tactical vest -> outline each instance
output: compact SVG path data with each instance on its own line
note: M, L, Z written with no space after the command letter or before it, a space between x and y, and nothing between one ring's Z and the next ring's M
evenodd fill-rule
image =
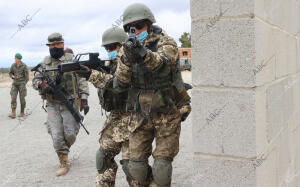
M164 113L169 112L176 109L175 99L174 92L172 86L172 71L171 67L167 63L169 62L163 62L160 67L153 71L148 68L143 60L139 60L139 63L132 64L131 87L128 94L127 110L132 110L144 114L148 115L152 112L160 112ZM147 43L146 47L153 52L157 52L157 46L159 39L151 43ZM153 29L156 34L161 34L161 29Z
M132 110L146 114L150 114L152 112L157 112L166 113L175 110L179 106L190 103L190 98L188 95L183 82L180 69L179 56L176 65L172 66L167 64L171 62L163 62L161 66L152 72L141 59L139 62L132 65L132 69L131 88L128 94L127 110ZM153 52L157 52L159 39L153 42L149 43L148 42L146 47ZM153 26L153 32L156 34L161 34L162 29L157 26Z
M66 72L68 73L64 73L61 79L61 82L63 86L66 90L67 91L67 95L66 96L70 98L68 99L73 99L76 97L78 97L78 86L77 77L76 73L72 72ZM64 54L65 58L63 61L54 60L51 58L50 57L50 62L44 64L44 65L46 68L47 69L51 68L55 68L58 64L72 61L73 56L68 54ZM52 72L48 72L48 74L52 79L56 79L58 72L56 71L50 71ZM46 99L51 101L51 100L53 101L52 97L48 95L46 95ZM75 97L74 92L74 90L76 95ZM69 96L73 96L72 98Z
M126 91L118 93L115 93L110 90L113 88L113 83L112 80L106 88L98 88L98 95L101 107L106 111L109 112L113 110L117 110L125 112L126 107L126 103L128 92ZM110 74L114 75L115 71L116 71L117 65L116 63L112 63L108 66L110 66Z

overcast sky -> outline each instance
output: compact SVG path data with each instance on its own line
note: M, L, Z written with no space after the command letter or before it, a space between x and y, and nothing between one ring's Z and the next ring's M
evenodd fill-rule
M42 0L44 1L32 0L21 1L15 0L0 0L0 67L9 67L14 61L14 54L19 51L23 56L23 61L30 66L37 64L49 53L48 47L44 45L46 44L48 35L54 32L60 32L63 36L65 40L65 45L73 49L74 53L89 52L100 52L102 58L107 58L105 51L101 47L101 38L103 31L115 24L122 14L125 8L129 5L136 2L141 2L147 5L153 12L156 18L157 24L167 31L170 36L172 36L178 43L178 39L183 32L190 32L190 22L189 0L63 0ZM18 25L22 25L22 20L30 19L33 16L31 20L19 31Z

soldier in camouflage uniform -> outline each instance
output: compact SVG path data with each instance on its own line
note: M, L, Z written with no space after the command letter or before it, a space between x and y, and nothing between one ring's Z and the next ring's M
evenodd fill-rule
M102 36L102 46L106 49L110 61L106 61L106 66L110 68L110 72L101 72L94 70L92 70L89 80L98 90L98 94L101 108L110 113L106 120L99 139L100 147L96 155L96 165L98 172L96 179L96 187L111 187L115 186L115 180L118 166L114 159L114 157L122 151L122 158L121 163L125 168L129 161L129 145L128 138L129 134L128 129L128 125L130 117L129 113L125 111L127 96L127 90L123 90L120 92L115 92L112 88L112 81L119 61L118 53L123 43L127 38L127 34L121 29L116 26L105 31ZM128 177L127 178L130 186L134 186L135 181Z
M23 56L19 53L18 52L15 56L15 62L11 67L9 72L9 76L13 79L12 87L10 92L11 98L11 103L12 113L8 116L11 118L16 118L17 96L19 91L19 96L21 105L21 109L20 113L17 117L24 117L24 112L26 105L25 97L27 94L26 83L28 82L29 78L28 70L26 64L25 64L21 61L22 57Z
M79 125L66 107L60 102L56 100L52 97L53 92L50 86L44 81L39 73L36 73L32 82L33 84L33 88L39 91L43 99L47 99L46 105L48 116L46 125L47 125L48 132L51 136L53 141L53 145L56 152L58 156L60 162L60 166L56 173L58 177L65 174L69 171L70 164L68 160L68 155L70 148L74 143L80 127ZM73 72L64 73L62 81L67 91L67 97L71 103L73 103L77 110L84 110L85 115L88 112L89 108L87 100L89 93L88 85L85 79L80 77ZM69 53L64 53L64 41L61 34L57 33L53 33L48 37L48 41L47 45L49 46L50 56L45 57L45 58L41 63L42 68L48 69L56 67L59 64L65 62L69 62L73 60L73 55ZM57 72L47 72L51 78L55 79ZM79 97L81 100L80 105L78 101Z
M129 172L130 176L139 182L138 186L148 186L153 175L154 185L161 187L167 187L171 185L172 167L172 162L179 150L179 139L181 127L181 121L187 117L191 109L190 104L190 99L185 89L179 69L179 59L178 50L176 42L163 31L160 27L152 25L156 21L150 9L146 6L142 4L137 3L128 7L123 14L123 28L128 33L131 27L136 27L137 46L135 48L131 39L127 40L120 52L120 56L121 61L118 65L114 82L114 88L129 88L127 104L126 108L131 114L131 122L129 125L129 144L130 158L126 170ZM149 169L148 158L152 153L154 161L153 167ZM152 143L155 137L156 146L153 152L152 151Z

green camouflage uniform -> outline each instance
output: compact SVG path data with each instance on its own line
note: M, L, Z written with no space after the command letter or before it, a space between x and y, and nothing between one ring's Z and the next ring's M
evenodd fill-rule
M110 113L105 122L103 128L100 133L99 143L101 151L105 153L106 157L104 160L106 161L104 168L100 172L98 167L99 174L97 175L96 184L97 187L111 187L115 185L115 180L118 167L117 163L115 162L114 157L122 151L122 157L121 164L124 165L128 164L129 158L129 146L128 135L129 137L128 127L130 116L128 112L125 112L125 107L127 96L127 90L122 93L115 93L111 92L112 86L113 75L116 69L118 60L117 59L110 62L110 73L105 73L93 70L89 80L98 90L98 94L100 103L104 110L109 111ZM130 179L127 178L128 182L131 183Z
M53 141L53 145L55 149L58 154L68 154L70 147L74 144L77 135L79 131L80 125L76 122L74 118L64 105L58 101L53 99L51 94L47 94L45 95L41 95L43 99L46 99L47 101L46 105L48 114L47 122L47 126L48 132L51 136ZM68 93L67 98L74 102L74 106L78 109L78 101L75 100L75 98L88 99L89 91L87 81L83 78L78 77L74 72L70 72L68 73L64 73L62 81ZM60 63L72 61L73 55L69 53L65 53L61 58L57 59L47 56L41 63L42 67L47 69L56 67ZM32 80L33 88L40 91L39 86L42 81L42 76L37 72ZM51 78L55 79L57 72L51 71L53 72L48 72ZM74 93L74 89L76 90Z
M22 62L19 66L15 63L11 66L9 74L10 77L14 76L15 77L13 81L12 86L10 93L11 97L11 108L14 109L17 107L17 103L16 101L18 93L19 92L20 101L22 109L23 108L27 107L26 106L25 96L27 95L26 83L28 82L29 78L28 70L26 64L25 64Z
M178 108L189 108L190 99L185 90L179 70L179 59L178 50L176 42L157 26L153 26L153 33L152 31L142 45L147 48L147 52L143 59L136 63L131 63L131 66L125 65L124 60L128 59L122 50L120 51L121 59L116 72L117 80L113 86L123 88L130 87L128 95L127 110L131 112L131 122L129 126L130 135L129 136L129 147L130 155L129 170L131 175L136 176L136 180L145 182L145 186L150 183L146 181L149 175L148 161L148 157L152 154L154 158L154 164L152 170L155 183L164 183L164 186L169 186L171 181L172 169L171 163L179 150L179 139L181 127L181 121L182 115ZM155 137L156 143L155 151L152 151L152 143ZM164 178L160 177L162 175L168 176ZM140 173L146 173L143 175Z

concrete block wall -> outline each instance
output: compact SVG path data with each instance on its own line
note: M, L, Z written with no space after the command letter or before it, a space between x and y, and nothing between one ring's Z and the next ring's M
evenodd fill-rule
M192 107L194 159L194 175L190 186L218 187L300 187L300 0L190 0L192 24L192 81L194 87L192 93Z

